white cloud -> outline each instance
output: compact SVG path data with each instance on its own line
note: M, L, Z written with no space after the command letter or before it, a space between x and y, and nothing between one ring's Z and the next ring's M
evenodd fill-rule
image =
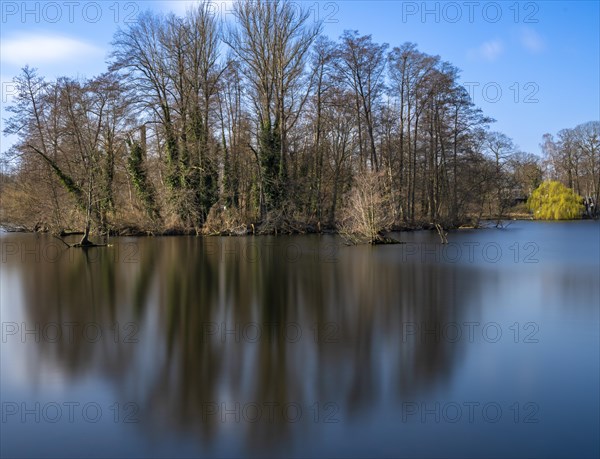
M519 40L522 46L529 51L533 53L537 53L541 52L545 48L545 44L541 36L537 32L530 28L524 27L520 32Z
M2 41L1 45L1 52L3 63L20 67L28 64L34 67L43 63L50 63L54 64L66 61L72 62L74 59L89 58L104 58L105 52L104 50L96 46L83 41L68 37L55 35L19 35L12 38L8 38Z
M483 43L478 47L469 51L469 57L477 59L481 59L489 61L495 61L504 51L504 46L501 40L497 40L488 41Z
M165 11L171 11L177 15L182 16L190 9L201 3L200 0L167 0L162 2L164 12ZM219 19L225 19L230 16L233 9L234 0L211 0L207 2L209 10Z

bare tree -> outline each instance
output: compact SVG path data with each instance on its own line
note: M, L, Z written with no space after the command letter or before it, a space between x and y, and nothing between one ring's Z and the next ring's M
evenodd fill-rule
M375 118L374 111L384 89L384 74L386 66L386 57L385 52L388 46L387 44L380 45L373 42L370 35L359 36L358 31L345 31L341 38L342 42L339 49L339 57L336 61L336 68L342 77L343 82L354 92L361 151L361 159L363 159L362 146L362 125L363 119L366 126L370 162L372 170L379 171L379 161L375 136Z
M166 182L170 192L170 199L181 222L187 226L200 226L217 198L218 170L215 150L218 144L213 135L212 114L215 107L219 81L224 69L219 63L219 26L207 3L200 3L182 18L172 15L165 17L147 13L140 16L136 22L124 30L119 30L115 36L112 69L121 72L134 89L134 99L139 101L141 111L146 120L156 118L159 122L159 130L164 139L167 174Z
M507 163L515 153L516 149L511 139L504 134L494 131L487 134L485 140L485 147L487 151L491 156L495 167L495 175L494 179L495 187L495 198L493 201L495 205L496 221L496 225L500 226L506 210L509 206L512 198L513 184L510 176L506 170Z
M351 243L361 243L378 244L392 241L383 235L383 231L389 229L393 223L393 217L389 212L388 202L384 188L384 173L367 172L358 175L348 199L341 225L341 232Z
M30 68L25 68L21 76L15 80L19 88L19 96L6 132L20 134L21 140L17 148L22 156L34 155L43 160L61 184L73 197L77 205L85 214L84 233L80 246L92 246L89 237L93 226L104 236L109 230L108 214L114 210L113 183L116 159L124 153L122 132L127 128L127 108L120 98L119 84L107 74L85 82L62 77L56 83L44 83Z
M309 25L310 12L300 10L288 0L260 1L253 2L236 2L234 10L238 26L230 29L225 40L240 61L245 76L252 89L250 95L256 114L257 159L260 169L260 206L263 217L266 211L274 209L280 204L287 180L288 134L298 120L308 95L305 67L311 45L322 29L319 23Z

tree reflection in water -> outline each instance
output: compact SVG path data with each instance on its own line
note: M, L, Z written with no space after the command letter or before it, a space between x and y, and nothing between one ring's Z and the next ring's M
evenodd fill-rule
M122 399L139 402L142 424L152 436L161 431L195 432L207 446L236 419L232 413L222 419L221 404L235 410L235 403L250 409L255 404L264 411L258 422L242 422L243 444L253 452L294 441L294 435L315 431L314 404L334 403L329 416L358 421L379 403L398 404L448 380L465 346L439 337L440 328L449 323L461 323L478 294L477 271L456 265L402 262L392 247L344 247L336 237L311 237L222 239L185 238L121 240L111 249L66 252L55 262L25 263L21 265L27 322L41 324L55 323L98 324L104 336L95 342L76 332L72 342L40 343L31 354L30 377L35 378L41 364L55 366L68 380L91 375L112 381ZM304 412L299 422L288 422L279 408L296 403ZM438 326L437 336L422 332ZM416 325L421 333L410 334ZM271 405L274 415L266 416ZM477 311L469 311L470 320Z

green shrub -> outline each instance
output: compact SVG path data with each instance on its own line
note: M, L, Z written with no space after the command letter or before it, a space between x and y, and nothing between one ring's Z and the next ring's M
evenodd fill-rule
M555 181L545 181L532 193L527 204L535 219L540 220L564 220L577 219L581 218L584 208L582 201L584 200L571 189L566 187L562 183Z

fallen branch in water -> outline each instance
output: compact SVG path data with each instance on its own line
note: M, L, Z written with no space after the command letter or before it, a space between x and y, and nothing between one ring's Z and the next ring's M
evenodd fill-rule
M439 223L436 223L435 226L439 235L441 239L441 243L444 244L448 244L447 234Z
M109 245L107 244L97 244L93 243L88 239L84 236L80 242L74 244L70 244L63 240L60 236L53 234L53 237L59 240L68 248L80 248L84 249L100 247L106 247Z

